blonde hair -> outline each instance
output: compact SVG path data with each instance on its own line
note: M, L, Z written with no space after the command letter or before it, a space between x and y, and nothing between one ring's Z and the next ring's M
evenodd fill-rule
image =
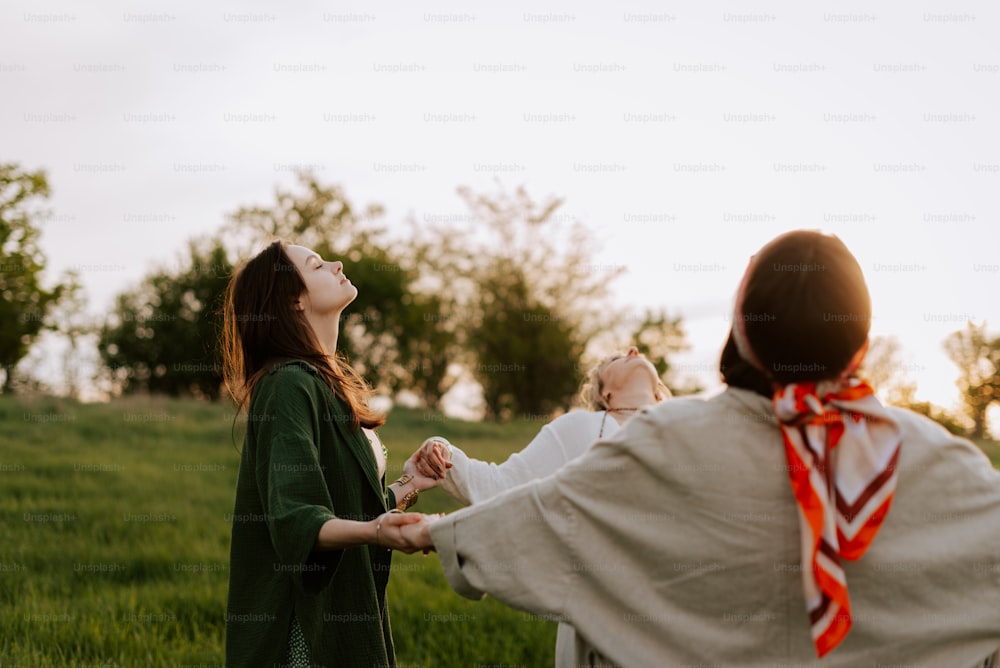
M579 392L580 401L586 409L596 411L607 410L608 406L603 396L603 372L610 363L616 360L627 356L627 353L616 352L606 356L597 362L588 372ZM673 396L670 391L658 376L654 394L658 402Z

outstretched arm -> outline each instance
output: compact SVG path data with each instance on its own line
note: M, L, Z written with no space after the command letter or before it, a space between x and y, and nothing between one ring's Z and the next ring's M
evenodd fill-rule
M414 540L415 535L414 531L422 524L429 524L430 517L417 513L388 512L368 522L339 519L330 519L322 525L316 539L316 549L324 551L332 551L360 545L375 545L401 551L409 554L425 547ZM403 528L412 525L412 530L404 533Z
M597 435L588 432L584 423L575 416L566 415L545 426L525 448L512 454L501 464L483 461L470 457L462 450L441 437L428 438L415 455L420 469L432 475L447 473L441 486L449 495L467 505L479 503L524 483L552 474L589 447Z

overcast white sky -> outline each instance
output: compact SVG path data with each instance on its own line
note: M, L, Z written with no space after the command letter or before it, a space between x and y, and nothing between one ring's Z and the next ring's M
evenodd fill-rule
M839 234L862 261L875 301L873 333L899 336L921 397L951 406L956 373L940 342L969 318L1000 325L1000 229L997 224L1000 177L1000 7L994 2L757 2L514 3L488 8L464 3L172 2L45 2L10 0L0 7L0 159L49 171L56 217L43 231L51 278L71 266L81 271L95 313L105 312L117 292L135 283L153 266L174 260L188 237L213 230L239 205L270 202L275 184L291 185L294 166L312 166L322 179L341 184L355 203L382 202L390 223L465 212L454 188L492 189L496 177L509 189L523 183L539 199L551 193L567 198L563 212L580 218L604 241L600 264L628 268L613 290L622 304L665 306L685 317L693 349L678 365L711 386L734 289L749 255L777 233L802 226Z

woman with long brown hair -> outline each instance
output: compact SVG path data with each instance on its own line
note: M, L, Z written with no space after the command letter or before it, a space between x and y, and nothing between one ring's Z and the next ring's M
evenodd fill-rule
M359 293L336 262L328 262L309 249L276 240L234 274L226 295L223 339L226 382L247 418L233 517L226 643L226 666L371 665L394 666L395 660L385 598L392 549L412 553L416 547L401 531L405 525L426 521L423 515L400 513L415 502L418 492L439 482L420 474L409 461L400 480L384 487L386 452L374 431L386 419L367 405L371 390L362 378L336 354L340 315Z

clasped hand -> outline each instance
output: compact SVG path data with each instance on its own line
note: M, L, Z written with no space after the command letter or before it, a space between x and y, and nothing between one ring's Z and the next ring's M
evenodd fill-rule
M426 553L433 549L433 545L429 530L430 525L443 515L437 514L405 513L391 512L382 515L376 519L376 542L383 547L400 551L409 554L422 550Z
M386 513L376 519L376 543L382 546L409 554L421 550L426 553L433 549L429 528L430 524L442 515L427 515L419 513ZM441 437L432 437L424 441L423 445L404 463L403 472L412 476L410 483L419 491L424 491L437 486L443 481L447 473L447 469L452 467L450 450L447 440Z
M425 440L421 447L411 456L406 465L411 466L416 474L435 480L443 480L447 474L447 469L452 468L451 455L448 441L442 437L435 436ZM404 468L404 472L409 472Z

